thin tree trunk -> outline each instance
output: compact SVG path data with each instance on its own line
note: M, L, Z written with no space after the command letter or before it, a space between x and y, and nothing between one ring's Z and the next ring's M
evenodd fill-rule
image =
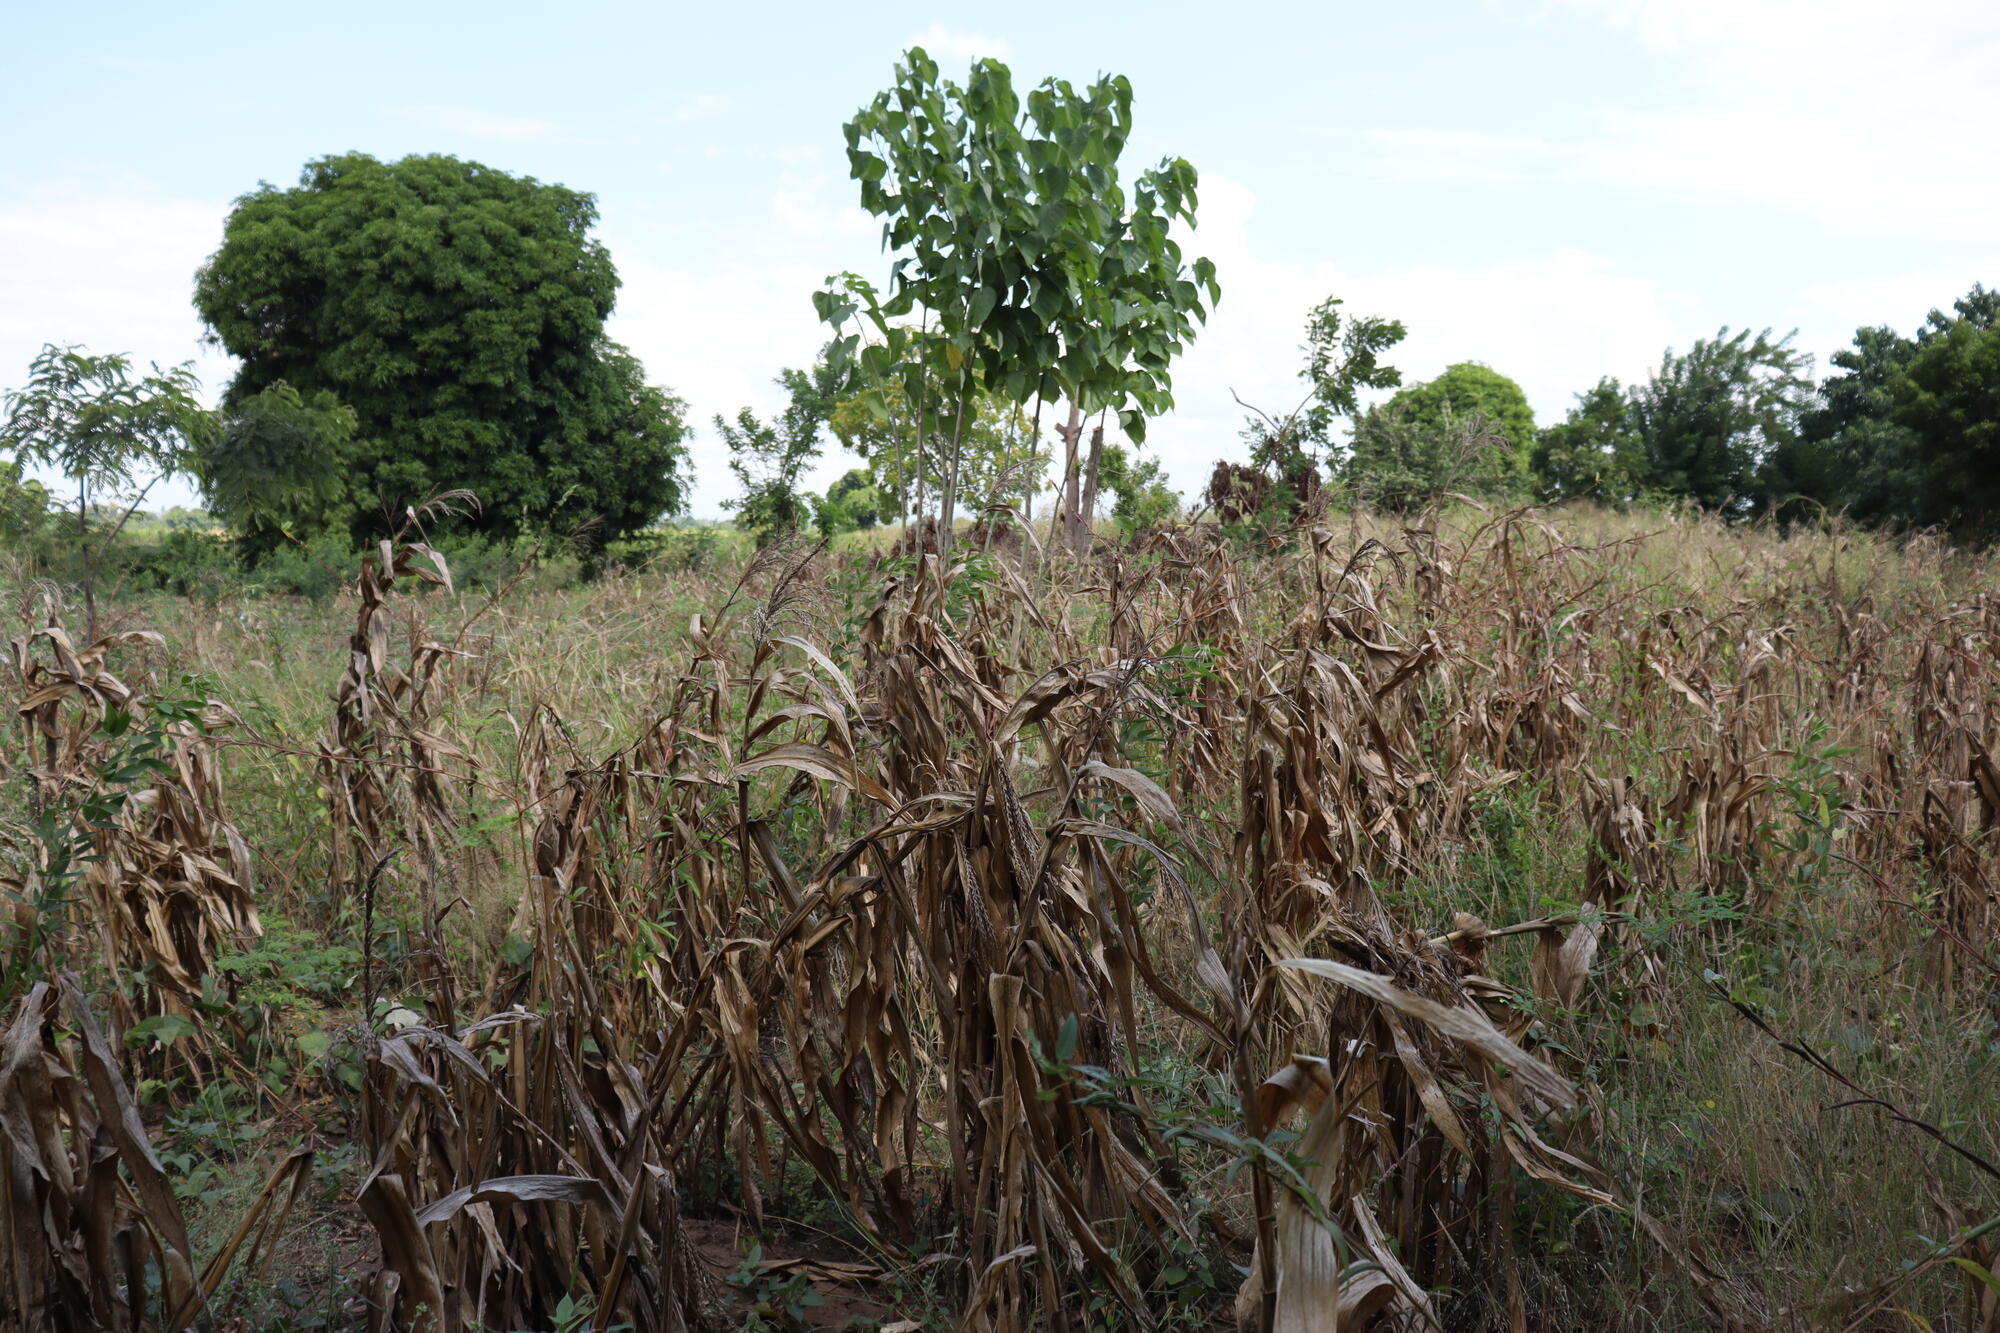
M915 433L915 512L916 536L914 550L921 567L923 552L923 526L925 518L925 442L928 432L926 427L925 404L929 382L928 372L919 375L919 386L915 407L914 427ZM928 338L928 309L920 320L919 352Z
M906 452L903 446L900 423L892 412L888 419L889 430L885 447L891 453L886 461L891 479L890 492L895 508L894 517L899 524L905 522L908 508ZM877 459L870 459L871 472Z
M87 530L87 482L79 477L78 506L79 525L78 539L82 562L82 584L86 606L86 645L96 643L93 560Z
M939 540L940 565L946 562L951 546L962 450L964 415L968 392L965 373L961 370L961 380L951 444L951 453L946 475L942 509L943 517Z
M1043 378L1037 389L1035 409L1031 423L1028 445L1027 480L1023 488L1023 507L1024 523L1031 527L1033 522L1033 506L1040 448L1039 419L1043 404Z
M1049 534L1049 544L1052 549L1060 534L1073 543L1077 511L1078 447L1083 425L1082 411L1079 404L1072 399L1068 423L1055 429L1065 445L1065 460L1062 480L1059 486Z
M1081 461L1079 455L1081 428L1079 424L1076 434L1066 441L1065 476L1063 494L1063 531L1065 543L1073 550L1079 545L1081 529Z
M1102 416L1092 433L1084 481L1079 540L1081 549L1086 548L1094 531L1095 509L1098 494L1101 458L1104 446L1104 425Z

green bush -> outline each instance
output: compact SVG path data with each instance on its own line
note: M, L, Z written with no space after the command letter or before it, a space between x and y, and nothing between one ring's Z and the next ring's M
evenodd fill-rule
M1499 499L1510 494L1519 479L1513 442L1494 422L1480 414L1459 417L1446 408L1437 423L1428 422L1403 406L1393 404L1371 410L1356 422L1351 450L1342 465L1340 479L1356 497L1383 510L1406 514L1437 508L1453 493Z
M227 538L200 531L173 530L152 543L125 543L122 553L129 561L128 587L135 592L158 591L180 596L197 596L213 601L242 583L242 571L238 553Z
M493 591L503 586L518 573L528 556L531 543L525 539L508 539L480 534L456 534L438 538L432 543L445 560L456 588Z
M611 563L622 563L629 568L668 572L694 572L710 568L739 556L750 544L748 535L739 529L710 526L689 526L653 529L622 541L611 543L607 550Z
M1183 512L1183 497L1169 485L1162 464L1155 458L1136 459L1121 446L1106 446L1100 459L1099 490L1112 498L1111 513L1126 538L1178 520Z
M259 560L248 576L249 583L264 591L305 597L317 600L332 596L358 569L358 556L349 549L346 537L329 532L317 535L307 541L280 546Z

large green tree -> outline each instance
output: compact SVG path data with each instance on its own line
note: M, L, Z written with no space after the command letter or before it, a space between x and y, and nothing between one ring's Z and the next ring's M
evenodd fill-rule
M1630 421L1645 457L1639 484L1644 493L1690 500L1707 510L1738 517L1762 512L1770 503L1767 462L1787 454L1796 438L1799 419L1811 402L1810 358L1793 349L1791 335L1774 340L1768 330L1755 334L1723 328L1713 340L1699 340L1684 354L1667 353L1651 381L1630 391Z
M848 531L874 528L880 520L883 504L882 495L869 468L853 468L838 478L814 504L816 522L825 536L829 537Z
M1941 525L1968 539L1989 540L2000 535L2000 293L1977 285L1948 314L1934 310L1912 338L1885 327L1859 329L1851 346L1830 358L1838 372L1823 383L1815 406L1802 418L1800 435L1805 464L1789 490L1867 522L1895 525Z
M1437 508L1454 494L1498 496L1512 492L1521 480L1516 444L1492 419L1477 411L1460 415L1447 403L1434 418L1420 415L1406 403L1392 400L1356 418L1351 446L1339 469L1339 479L1351 494L1374 507L1403 514Z
M1591 390L1579 395L1563 421L1538 431L1530 456L1530 471L1536 494L1541 500L1588 499L1618 506L1634 498L1645 464L1643 447L1633 423L1629 396L1616 378L1604 377Z
M392 531L404 509L446 489L469 488L483 505L470 525L494 533L585 527L599 542L644 526L683 503L686 430L680 401L647 383L638 362L605 336L619 281L609 256L589 234L597 215L593 196L443 155L413 156L385 164L363 153L313 161L293 189L265 186L239 199L226 224L222 246L197 275L195 303L215 342L243 361L224 406L236 412L282 382L310 406L328 395L353 412L354 429L342 440L313 436L315 476L332 475L332 492L305 514L282 466L269 473L280 502L246 508L283 514L287 527L344 529L356 540ZM231 506L246 511L241 484Z
M1940 524L1967 538L1986 541L2000 535L2000 329L1963 317L1919 344L1894 392L1890 420L1905 430L1918 464L1909 521L1919 524Z

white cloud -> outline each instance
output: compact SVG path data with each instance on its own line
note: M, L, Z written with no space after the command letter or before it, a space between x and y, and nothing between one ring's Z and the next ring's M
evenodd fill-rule
M831 273L852 265L855 254L873 251L880 224L854 204L851 187L829 153L780 153L781 164L762 217L746 225L715 226L692 237L680 228L647 228L642 219L607 213L602 233L619 266L622 287L609 332L639 355L651 379L666 384L689 402L695 482L692 513L713 518L737 489L712 417L732 417L745 405L766 416L783 407L783 394L772 382L782 367L808 365L829 335L811 306L811 295ZM829 446L808 482L820 490L858 461ZM704 257L697 267L654 258L692 250Z
M933 59L956 58L968 61L986 58L1006 60L1012 57L1013 48L1008 41L979 33L949 28L941 22L906 40L903 48L922 47Z
M1574 151L1535 137L1424 129L1361 130L1352 134L1368 151L1367 163L1371 174L1390 181L1493 184L1514 183L1561 168Z
M83 342L100 351L127 351L143 358L177 362L198 354L199 323L190 304L195 271L220 244L227 202L174 198L128 178L95 182L59 181L15 191L0 200L0 382L44 342Z
M1585 170L1606 180L1762 200L1810 214L1840 231L1986 241L2000 228L2000 141L1990 131L2000 120L2000 25L1988 0L1914 0L1888 6L1856 0L1566 0L1567 7L1632 31L1646 47L1677 62L1687 91L1684 103L1673 109L1609 114L1584 152Z
M1912 333L1932 310L1950 311L1952 302L1969 291L1975 282L1994 276L1956 268L1929 267L1902 273L1832 280L1805 288L1797 296L1803 317L1813 321L1832 320L1836 331L1885 324L1905 334Z
M1903 272L1833 280L1808 286L1797 293L1792 306L1799 333L1796 346L1814 356L1816 374L1822 378L1840 371L1829 362L1833 353L1850 346L1857 327L1887 326L1906 336L1912 334L1934 308L1951 315L1953 302L1968 292L1977 280L1991 281L1993 273L1932 266Z
M494 113L465 106L414 106L395 109L397 114L425 128L489 140L508 142L552 141L561 137L559 127L552 122L534 117Z
M1654 98L1648 105L1606 105L1578 110L1575 133L1559 139L1424 129L1364 130L1365 169L1379 180L1457 183L1581 182L1688 198L1739 201L1781 208L1848 235L1986 243L2000 230L2000 114L2000 28L1989 0L1915 0L1893 7L1856 0L1555 0L1535 17L1590 21L1627 34L1664 65L1667 93L1659 99L1655 80L1635 76L1630 83Z
M710 93L695 93L684 99L668 117L671 123L689 123L717 117L730 109L732 103L726 96Z

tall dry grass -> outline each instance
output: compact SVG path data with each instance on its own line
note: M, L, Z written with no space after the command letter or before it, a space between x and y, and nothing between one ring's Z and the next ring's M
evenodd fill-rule
M1462 512L1410 526L1324 515L1281 549L1250 553L1199 527L1054 560L1003 546L958 561L786 548L729 570L457 597L421 545L379 551L333 611L266 602L122 609L166 620L164 646L127 645L136 713L193 665L231 712L172 732L151 801L187 805L172 836L209 861L227 823L261 859L260 905L359 942L354 1196L382 1255L364 1294L377 1327L546 1327L582 1308L595 1328L739 1325L688 1220L725 1211L768 1233L804 1222L838 1237L885 1304L966 1327L1560 1328L1996 1326L1994 1097L2000 622L1990 558L1845 533L1786 536L1652 516ZM51 1139L13 1136L7 1151L15 1236L45 1236L51 1262L15 1266L13 1312L59 1308L66 1272L92 1291L94 1326L129 1326L151 1271L77 1256ZM90 692L39 667L34 640L19 651L34 731L15 752L36 813L79 818L55 788L103 786ZM99 892L38 926L17 973L99 960L115 1039L172 986L91 945L134 910ZM49 1112L37 1073L81 1058L49 991L22 1007L4 1083L9 1124ZM257 929L220 881L150 869L152 893L241 932ZM161 1225L130 1154L100 1176L113 1235ZM106 1115L108 1087L68 1102L72 1141ZM25 897L50 840L15 836ZM131 791L104 848L139 845Z

